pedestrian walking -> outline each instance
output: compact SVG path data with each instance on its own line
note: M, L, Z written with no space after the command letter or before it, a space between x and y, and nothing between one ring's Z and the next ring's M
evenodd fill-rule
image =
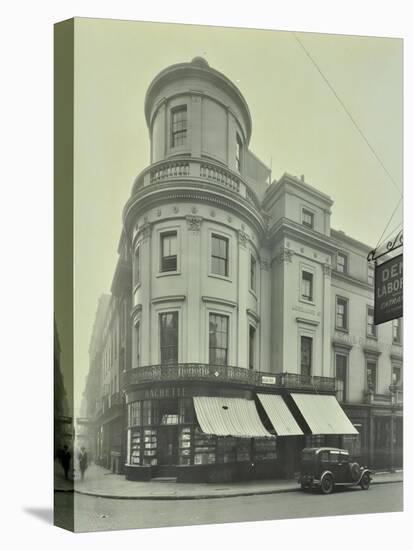
M80 452L78 456L79 462L79 466L81 474L81 479L83 482L84 476L84 474L88 466L88 456L86 450L86 449L83 445Z
M60 461L64 471L65 477L65 479L68 479L68 474L70 467L71 459L72 457L67 445L64 445L63 449L60 454Z

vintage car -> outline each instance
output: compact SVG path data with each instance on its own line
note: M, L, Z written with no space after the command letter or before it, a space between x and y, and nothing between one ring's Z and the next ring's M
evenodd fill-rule
M332 492L335 486L355 486L359 485L363 490L368 490L373 475L372 471L356 462L350 460L349 452L347 450L329 447L322 447L318 448L303 448L301 458L301 472L299 480L302 489L306 490L314 488L319 488L323 494L328 494Z

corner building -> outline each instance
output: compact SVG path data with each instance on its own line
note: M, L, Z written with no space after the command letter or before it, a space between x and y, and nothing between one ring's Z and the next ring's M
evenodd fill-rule
M336 352L344 348L347 359L350 344L335 334L337 311L334 274L344 237L330 229L332 200L300 179L286 174L277 182L270 183L270 170L249 150L252 122L247 103L235 85L200 57L191 62L173 65L156 76L145 95L145 114L151 142L151 165L137 177L123 214L124 227L111 294L123 297L125 342L130 342L121 362L115 364L119 377L110 373L111 365L105 364L105 375L115 382L105 388L121 393L125 420L124 471L130 481L172 476L179 481L217 481L287 476L296 472L302 447L315 444L345 445L361 455L360 433L351 420L353 409L343 410L343 383L346 388L346 400L352 390L350 380L357 370L365 371L365 364L347 366L346 380L340 380L338 396L336 373L343 377L344 367L338 367ZM373 289L367 282L367 265L365 261L365 300L372 301ZM354 416L364 418L365 394ZM96 434L102 419L95 413ZM390 418L397 413L388 402ZM349 279L349 294L356 288ZM370 441L362 440L370 453ZM344 281L337 275L338 287Z

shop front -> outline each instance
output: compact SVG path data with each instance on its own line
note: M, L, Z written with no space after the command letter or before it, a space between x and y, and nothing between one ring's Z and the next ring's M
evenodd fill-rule
M264 427L257 410L253 392L230 389L216 392L194 387L159 387L130 393L127 398L128 416L126 478L132 480L147 480L159 477L174 478L178 481L195 481L212 482L275 477L279 474L277 458L276 437Z
M147 480L155 478L173 478L181 482L199 481L204 482L213 482L286 477L291 477L299 471L301 450L306 446L330 445L339 447L343 437L356 438L358 432L346 415L333 395L317 395L305 393L288 393L284 395L231 388L199 387L194 385L174 387L154 387L132 391L127 394L127 446L125 472L128 480Z

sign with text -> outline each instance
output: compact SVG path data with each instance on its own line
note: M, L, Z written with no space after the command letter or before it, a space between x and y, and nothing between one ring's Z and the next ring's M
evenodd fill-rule
M374 316L374 324L376 325L399 318L403 317L403 256L402 254L376 266L375 272L375 293Z

